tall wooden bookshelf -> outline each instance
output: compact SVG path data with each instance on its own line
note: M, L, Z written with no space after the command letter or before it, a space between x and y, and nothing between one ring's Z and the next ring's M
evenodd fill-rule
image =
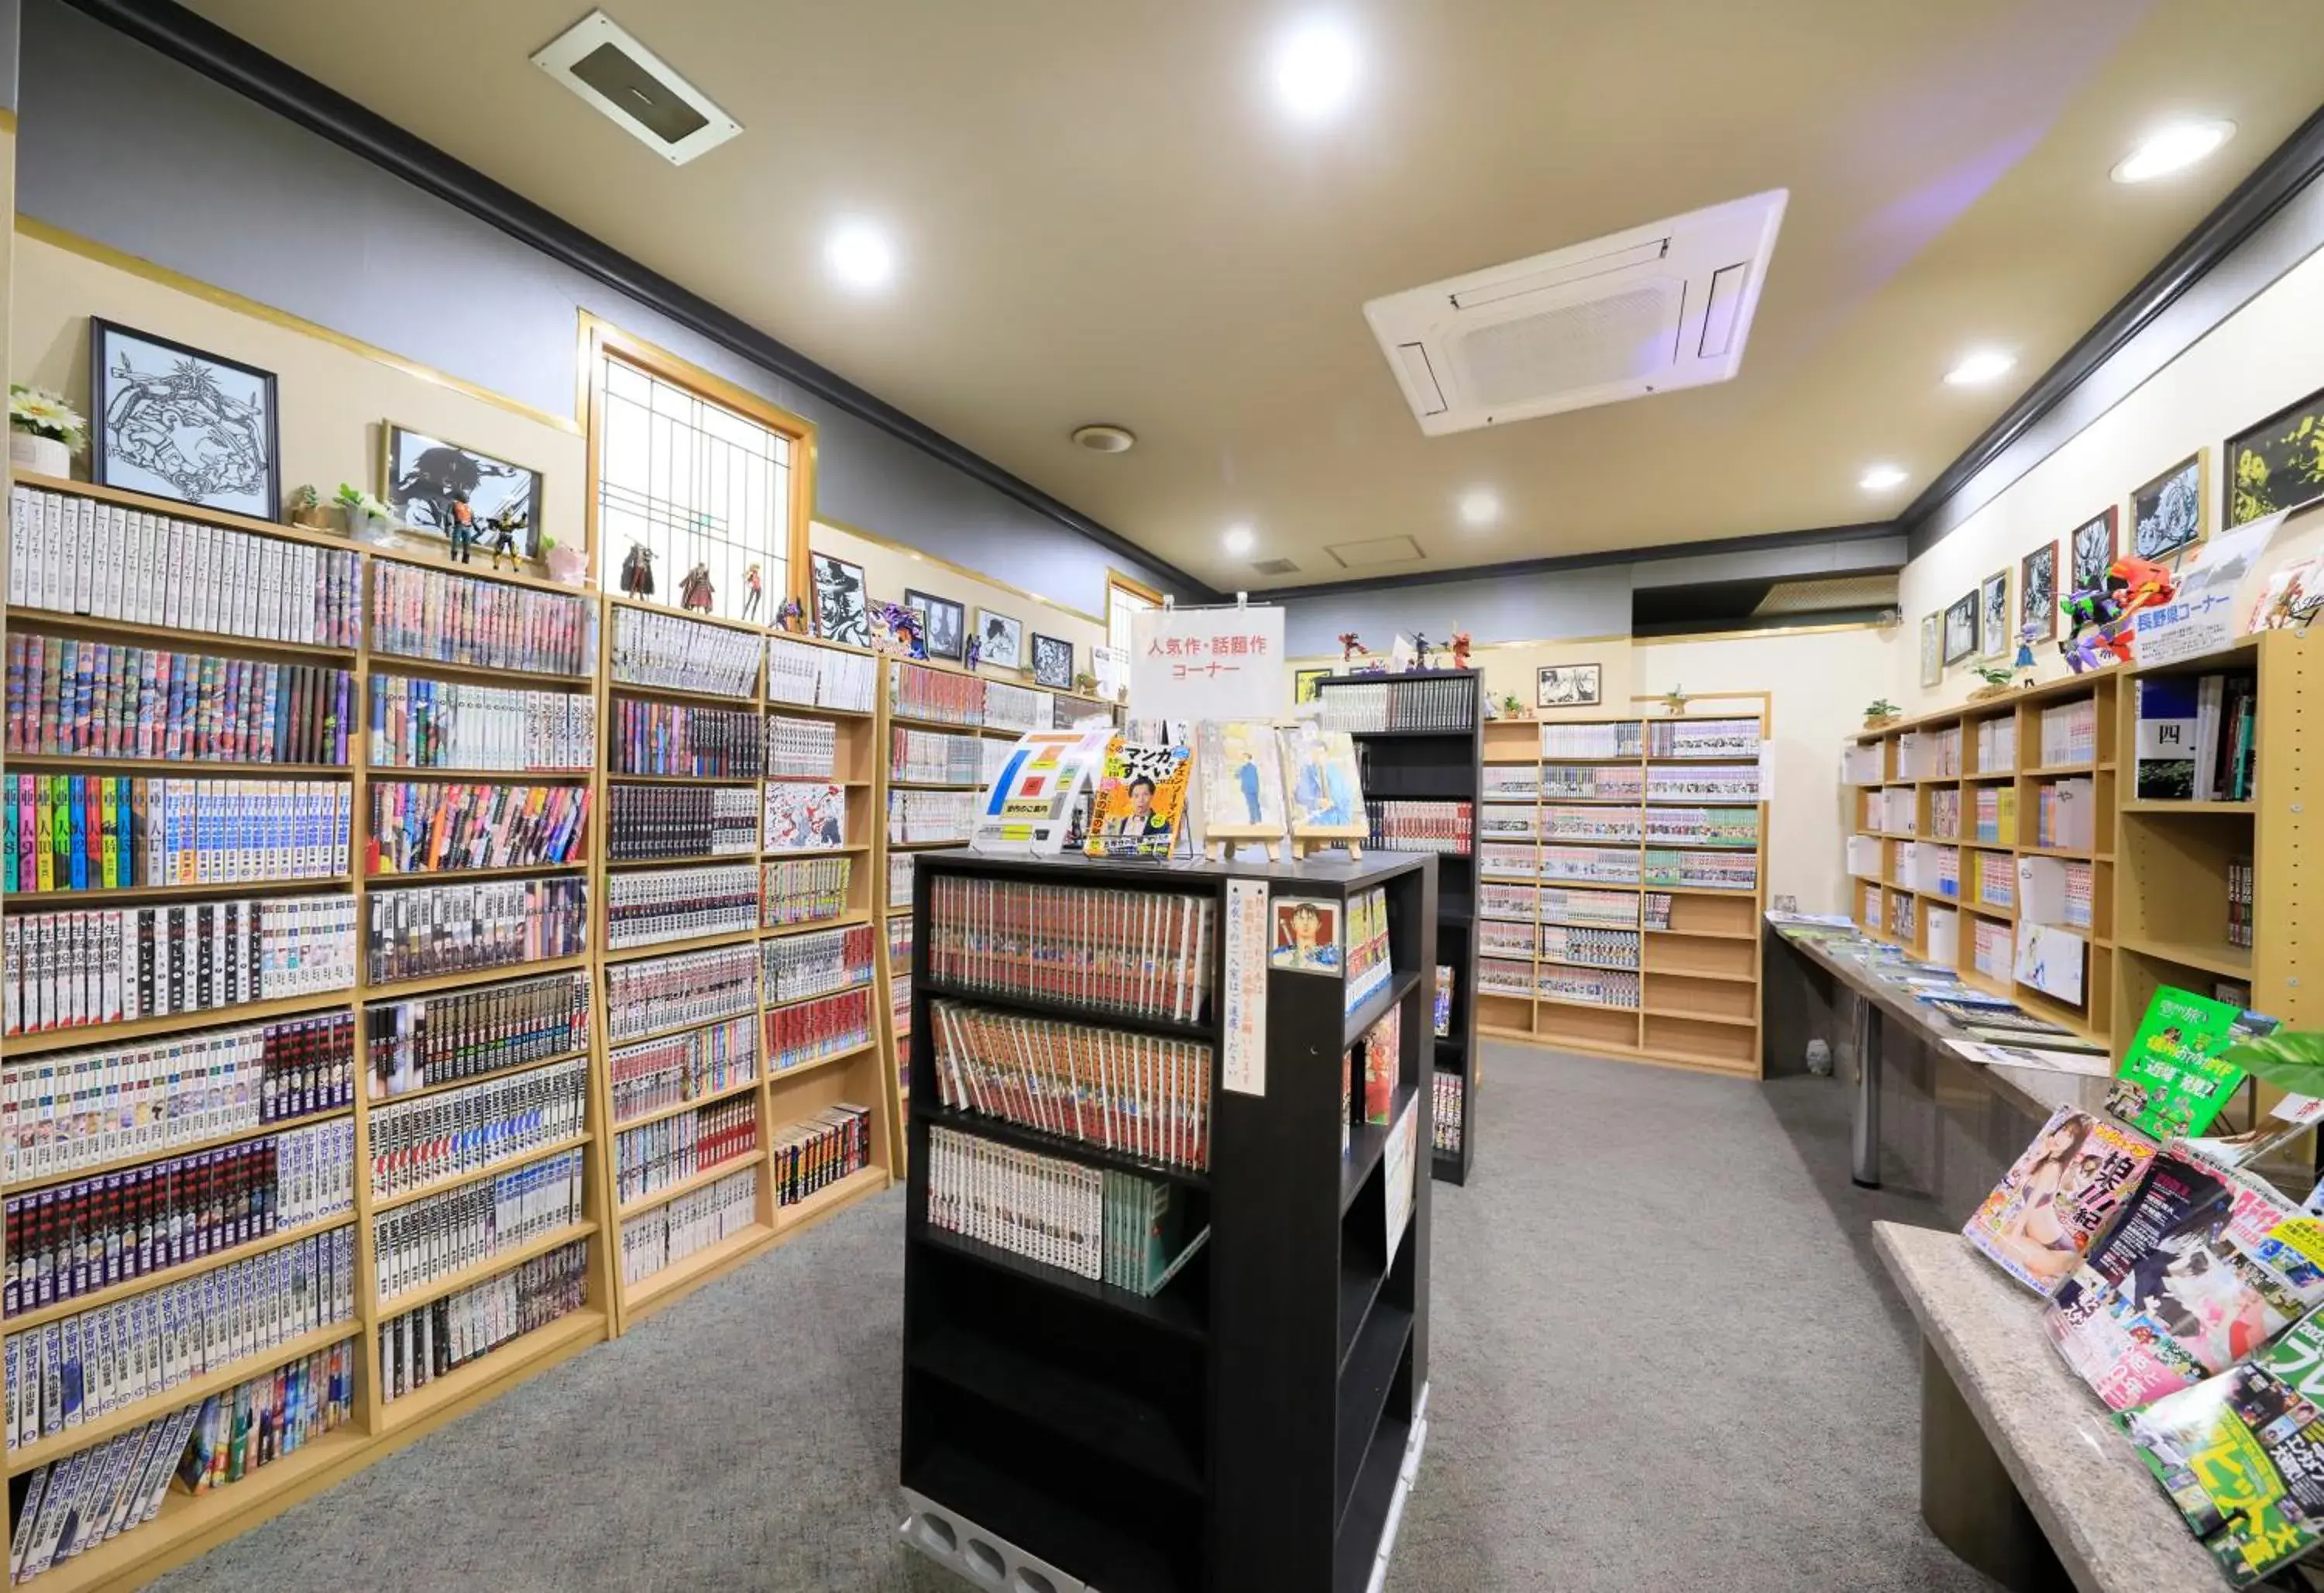
M1764 692L1700 698L1684 716L1489 722L1484 728L1484 797L1479 830L1479 1023L1481 1033L1560 1049L1754 1078L1760 1074L1758 925L1766 898L1769 811L1759 768L1772 728L1772 704Z

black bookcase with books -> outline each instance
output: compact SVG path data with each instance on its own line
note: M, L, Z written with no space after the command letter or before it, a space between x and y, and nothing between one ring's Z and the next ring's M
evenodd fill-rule
M1473 1165L1480 1068L1476 1049L1477 899L1476 839L1483 775L1481 677L1473 670L1441 670L1400 674L1331 676L1317 683L1323 728L1349 730L1357 746L1372 833L1367 845L1386 851L1427 851L1441 859L1437 932L1439 969L1432 1083L1434 1104L1434 1177L1465 1184Z
M1431 1181L1418 1174L1430 1138L1430 992L1436 956L1436 863L1388 854L1291 864L1138 864L1079 858L1011 858L956 850L921 853L914 873L901 1483L907 1495L906 1542L982 1585L1143 1593L1361 1593L1386 1556L1425 1440ZM1323 918L1342 954L1270 967L1277 915Z

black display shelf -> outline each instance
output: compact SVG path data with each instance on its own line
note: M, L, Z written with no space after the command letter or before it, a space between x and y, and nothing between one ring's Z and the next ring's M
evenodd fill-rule
M1074 1566L1086 1582L1109 1593L1181 1593L1185 1585L1166 1544L1102 1515L1084 1501L1044 1489L1010 1468L964 1446L938 1442L906 1458L901 1471L903 1486L955 1506L963 1515L1012 1542L1042 1542L1052 1563ZM1181 1530L1166 1513L1155 1512L1151 1524L1157 1535Z
M1199 1252L1156 1296L1143 1296L1042 1264L963 1235L928 1227L917 1236L916 1243L1119 1313L1148 1326L1198 1341L1207 1337L1205 1311L1194 1298L1204 1263Z
M1387 1410L1382 1414L1342 1517L1339 1534L1343 1548L1336 1561L1332 1593L1365 1593L1370 1583L1371 1565L1359 1563L1355 1546L1379 1541L1393 1505L1401 1457L1407 1443L1411 1422L1406 1416Z
M1393 969L1382 986L1365 998L1353 1011L1347 1014L1344 1022L1342 1047L1354 1045L1392 1006L1414 991L1421 977L1416 969Z
M1087 1164L1157 1178L1198 1190L1210 1187L1207 1173L1170 1163L1157 1162L1091 1141L1022 1125L1007 1119L938 1105L926 1108L929 1122L1042 1153L1065 1157Z
M1413 1313L1383 1300L1369 1312L1340 1376L1335 1478L1335 1523L1349 1500L1412 1337Z
M1394 1095L1388 1126L1356 1122L1350 1126L1348 1150L1342 1159L1340 1211L1343 1214L1352 1206L1380 1162L1394 1125L1415 1097L1420 1093L1417 1084L1399 1084Z

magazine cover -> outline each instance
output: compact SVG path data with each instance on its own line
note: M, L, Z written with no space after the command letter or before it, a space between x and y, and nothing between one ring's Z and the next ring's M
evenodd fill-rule
M2106 1104L2111 1113L2157 1138L2200 1135L2208 1129L2246 1076L2241 1070L2219 1060L2220 1054L2242 1039L2273 1033L2276 1020L2166 985L2157 989L2130 1044Z
M1093 799L1091 829L1084 849L1090 857L1167 859L1175 846L1185 807L1190 756L1186 746L1136 744L1113 736Z
M841 785L804 781L771 781L766 783L764 803L764 847L769 851L832 848L845 845L845 790Z
M1204 829L1260 829L1279 838L1286 826L1281 753L1275 729L1262 723L1204 721L1196 726L1196 767L1203 796L1202 820Z
M1290 821L1294 829L1362 829L1367 822L1352 737L1345 731L1325 732L1303 720L1282 734L1283 770L1288 794Z
M1111 737L1111 727L1086 730L1028 731L1012 749L983 797L972 844L986 851L1044 854L1058 852L1066 842L1075 802L1101 771Z
M2136 1186L2155 1148L2142 1136L2068 1105L2055 1112L1963 1228L1967 1238L2010 1274L2048 1298L2075 1272L2095 1238Z
M2120 1422L2149 1468L2235 1586L2247 1586L2324 1542L2324 1321L2312 1315L2297 1323L2255 1359L2129 1412Z

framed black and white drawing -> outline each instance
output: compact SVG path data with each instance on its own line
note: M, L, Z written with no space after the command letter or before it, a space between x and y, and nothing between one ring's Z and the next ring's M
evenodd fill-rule
M2230 529L2324 496L2324 391L2319 391L2227 441L2224 455L2227 492L2226 525Z
M1978 647L1978 591L1972 590L1958 599L1944 610L1942 664L1949 667L1970 657Z
M2206 530L2205 477L2206 452L2200 450L2135 490L2132 498L2131 552L2140 559L2157 560L2171 558L2201 540Z
M1018 619L980 607L975 612L975 634L979 641L979 662L1001 668L1019 668L1023 666L1022 649L1023 624Z
M2117 551L2117 507L2110 505L2104 513L2075 528L2069 540L2071 551L2070 583L2061 597L2077 591L2103 590L2106 572L2115 560Z
M1601 665L1592 664L1541 667L1537 670L1536 708L1600 705Z
M809 552L813 607L813 632L816 637L869 648L872 639L863 568L825 553Z
M922 621L927 652L931 658L959 662L963 656L965 610L962 603L909 588L904 594L904 606L919 615Z
M2010 644L2012 626L2012 606L2010 600L2010 570L2005 568L1979 582L1979 652L1982 656L1993 657L2007 652Z
M1074 648L1069 640L1056 638L1035 633L1031 639L1031 667L1036 686L1052 690L1070 691L1073 686Z
M412 532L450 540L456 503L467 504L479 542L489 548L493 539L493 523L503 516L520 523L511 546L520 558L530 560L537 551L543 479L541 472L391 422L383 422L383 497L395 512L401 523Z
M2021 630L2033 629L2032 642L2048 641L2054 635L2059 610L2057 582L2059 544L2054 541L2034 550L2022 560L2020 577L2019 624Z
M89 429L91 477L95 483L271 521L279 518L281 501L276 377L272 373L94 317L90 320L93 422Z
M1943 668L1941 651L1941 616L1932 612L1921 621L1920 644L1920 683L1924 688L1934 688L1941 684Z

